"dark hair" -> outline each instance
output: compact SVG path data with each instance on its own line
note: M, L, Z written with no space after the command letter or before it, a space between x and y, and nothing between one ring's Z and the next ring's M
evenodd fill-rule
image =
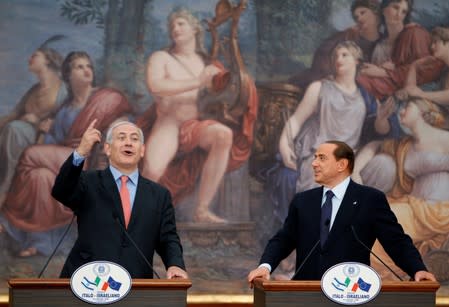
M431 33L433 41L441 41L444 43L449 42L449 27L444 27L438 26L434 28L433 29Z
M408 6L408 10L406 15L404 19L404 24L406 24L410 23L412 11L413 9L413 0L383 0L381 4L381 12L382 24L385 24L385 19L383 15L383 10L392 3L398 3L404 1L406 2Z
M329 140L324 143L331 144L333 144L337 146L333 153L337 161L344 159L348 160L348 168L351 174L352 174L354 167L355 155L353 149L348 145L344 142L336 140Z
M351 5L351 14L354 20L354 13L357 8L362 7L367 8L372 11L375 15L380 16L381 12L380 11L380 6L378 1L376 0L354 0Z
M70 52L64 60L62 64L62 78L66 85L68 92L68 98L70 101L73 97L73 94L70 82L70 77L72 69L72 64L76 59L83 58L87 59L90 63L92 67L93 77L92 87L93 86L95 86L95 70L94 70L92 61L90 57L86 52L82 51L72 51L74 52Z
M57 34L51 36L42 43L36 50L42 52L48 62L47 67L48 65L48 68L59 74L61 74L61 66L63 61L63 57L59 52L54 49L50 47L54 43L66 38L65 35Z
M60 53L55 50L51 48L45 47L41 47L37 49L37 51L42 52L48 62L47 67L56 73L60 74L61 70L61 66L63 61L63 58Z

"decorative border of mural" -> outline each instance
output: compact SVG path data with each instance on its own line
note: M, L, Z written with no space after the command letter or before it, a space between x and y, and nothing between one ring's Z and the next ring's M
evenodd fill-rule
M238 304L253 304L253 295L244 295L236 294L238 295L222 294L187 294L187 304L206 304L211 303L224 304L222 303L231 304L233 303ZM442 307L449 306L449 296L441 297L437 296L436 301L436 307ZM4 303L9 303L9 295L0 295L0 306Z

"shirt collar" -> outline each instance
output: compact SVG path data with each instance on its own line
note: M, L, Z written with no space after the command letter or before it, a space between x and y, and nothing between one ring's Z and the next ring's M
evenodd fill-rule
M109 167L115 181L120 180L120 177L125 174L122 173L117 169L111 165ZM137 168L135 171L128 175L130 181L135 185L137 185L137 184L139 173Z
M349 184L350 182L350 176L348 176L341 182L334 187L335 188L330 189L326 187L323 187L323 198L324 196L328 190L332 190L336 198L342 200Z

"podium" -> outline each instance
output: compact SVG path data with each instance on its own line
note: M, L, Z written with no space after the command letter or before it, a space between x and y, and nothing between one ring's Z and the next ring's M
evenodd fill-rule
M254 282L254 307L269 307L274 306L278 307L289 306L320 307L337 306L341 305L329 300L321 290L320 281L269 281L262 279L256 279ZM439 283L427 281L419 282L404 281L400 282L383 282L379 295L375 298L363 306L402 307L433 307L436 303L436 292L440 286Z
M71 291L69 279L10 279L8 283L9 285L9 307L36 306L49 307L82 306L92 306L92 305L77 298ZM172 307L187 306L187 291L192 285L191 280L187 279L133 279L131 289L127 296L113 305L119 307L130 307L137 306L142 307L151 306L158 307L163 306Z

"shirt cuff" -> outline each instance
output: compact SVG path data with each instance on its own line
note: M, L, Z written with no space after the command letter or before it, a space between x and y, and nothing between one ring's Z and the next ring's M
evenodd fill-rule
M263 263L261 264L260 264L258 268L263 268L261 267L266 268L267 268L271 274L271 265L267 263Z
M82 156L75 150L73 153L73 165L76 166L80 166L81 164L85 159L86 158Z

